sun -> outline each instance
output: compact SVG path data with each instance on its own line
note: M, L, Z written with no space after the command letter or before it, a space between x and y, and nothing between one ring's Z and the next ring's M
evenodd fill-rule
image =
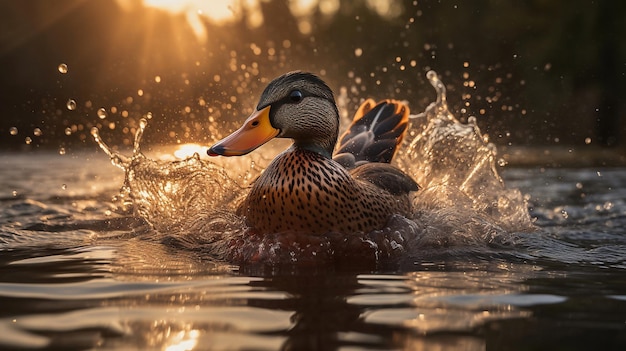
M259 0L150 0L142 0L139 6L162 10L174 15L183 15L187 23L191 28L199 42L204 42L207 38L208 33L204 24L203 26L203 19L218 24L223 24L238 20L246 13L246 22L251 27L259 27L263 22L262 13L260 7ZM123 8L129 9L134 7L137 3L133 0L117 0L118 4Z
M200 42L205 41L207 37L206 27L202 25L201 16L203 16L214 22L221 23L234 19L240 11L239 6L240 2L233 0L213 0L209 1L203 0L143 0L144 6L162 9L174 14L184 14L189 25Z
M122 9L132 9L138 5L143 7L162 10L174 15L183 15L199 42L204 42L208 35L206 27L203 23L204 19L216 24L223 24L244 19L248 28L258 28L263 24L264 20L261 4L264 0L138 0L116 0ZM340 0L291 0L287 2L291 12L298 21L298 27L303 34L310 34L312 17L317 11L324 16L331 16L338 12L340 5ZM402 0L388 0L391 4L381 5L381 1L367 0L366 5L379 12L383 11L386 14L393 12L389 9L396 9L398 4Z

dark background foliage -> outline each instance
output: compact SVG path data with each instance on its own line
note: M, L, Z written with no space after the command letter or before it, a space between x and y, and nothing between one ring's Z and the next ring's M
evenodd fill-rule
M207 38L199 40L183 14L173 14L160 9L142 6L140 0L121 2L98 0L38 0L20 1L0 0L0 64L2 68L0 104L0 145L5 148L60 148L94 147L88 132L94 125L102 128L111 144L128 144L140 118L152 115L146 143L161 144L195 142L208 143L234 127L250 113L263 86L275 76L295 68L320 74L338 94L347 94L351 110L365 97L407 99L413 112L421 112L436 95L425 79L425 71L436 69L448 87L451 110L462 120L476 115L481 128L497 145L571 145L577 147L613 146L625 151L626 105L623 97L626 90L626 1L557 0L391 1L399 11L393 16L373 10L372 1L340 1L338 9L330 15L316 7L306 16L311 30L305 35L299 28L300 17L293 14L287 0L259 1L264 23L259 27L248 26L245 13L227 24L200 17ZM67 110L67 100L75 99L78 108ZM62 75L57 68L63 62L69 71ZM106 118L100 119L97 109L106 109ZM217 128L209 128L210 121L218 121Z

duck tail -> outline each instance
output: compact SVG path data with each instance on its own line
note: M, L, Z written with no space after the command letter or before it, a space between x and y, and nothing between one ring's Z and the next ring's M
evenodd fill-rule
M367 99L358 109L350 126L339 139L338 147L333 159L347 168L352 168L368 162L390 163L405 134L408 125L409 109L407 105L397 100L386 99L376 103L371 99Z

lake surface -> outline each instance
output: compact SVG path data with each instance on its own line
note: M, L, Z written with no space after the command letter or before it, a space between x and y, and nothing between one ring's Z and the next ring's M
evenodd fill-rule
M114 198L125 178L101 152L59 153L41 151L29 153L0 153L0 164L0 336L0 349L43 349L284 350L382 350L393 349L416 350L624 350L626 344L626 168L578 169L503 168L502 176L507 187L525 193L537 230L509 233L506 242L423 247L423 251L371 267L355 265L300 266L296 265L235 264L208 257L202 251L186 249L146 236L152 229L140 219L120 212Z

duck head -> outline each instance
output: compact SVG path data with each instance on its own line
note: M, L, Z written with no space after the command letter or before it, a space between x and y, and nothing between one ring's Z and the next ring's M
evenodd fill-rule
M247 118L242 127L237 130L211 147L207 153L211 156L237 156L247 154L275 137L293 139L295 147L311 150L330 158L338 135L339 117L332 91L320 78L312 74L297 71L285 74L275 79L266 87L261 96L255 111Z

